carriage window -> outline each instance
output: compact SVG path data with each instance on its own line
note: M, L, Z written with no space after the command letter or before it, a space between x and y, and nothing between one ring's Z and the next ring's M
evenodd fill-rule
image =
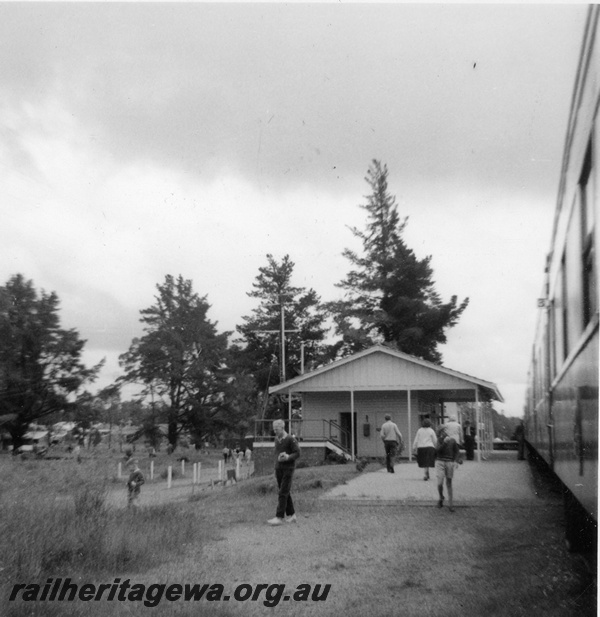
M549 331L550 341L550 381L556 376L557 368L557 355L556 342L557 338L556 333L556 314L555 303L552 302L549 315L550 323Z
M561 297L562 319L562 340L563 348L562 361L567 358L569 350L568 327L568 303L567 280L566 252L561 259L561 271L560 275L561 279Z
M594 212L594 198L592 182L590 181L592 166L592 144L590 139L587 149L580 180L582 235L582 272L583 294L583 323L584 329L598 310L597 274L594 265L595 261L594 232L595 221Z

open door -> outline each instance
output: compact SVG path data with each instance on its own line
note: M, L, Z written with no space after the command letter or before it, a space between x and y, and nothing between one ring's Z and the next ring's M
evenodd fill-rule
M340 425L342 429L340 437L342 447L346 449L348 453L352 453L351 438L351 434L354 441L354 452L356 455L357 449L357 435L356 431L357 419L357 415L355 411L354 416L354 434L352 435L351 412L340 412Z

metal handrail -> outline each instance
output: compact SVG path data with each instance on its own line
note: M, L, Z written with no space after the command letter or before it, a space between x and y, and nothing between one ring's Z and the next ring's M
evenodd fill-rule
M331 420L329 421L325 421L329 423L330 439L335 442L336 440L331 434L331 429L334 428L339 431L340 436L337 440L337 444L341 447L349 451L351 450L351 436L350 432L335 421Z
M284 420L286 427L286 431L294 435L300 440L328 440L344 450L351 451L351 436L349 431L333 420L320 419L310 420L292 419L290 429L288 420ZM274 441L274 434L272 430L272 424L273 420L256 420L255 425L254 441ZM320 430L305 431L305 427L310 425L313 429L318 423L322 423Z

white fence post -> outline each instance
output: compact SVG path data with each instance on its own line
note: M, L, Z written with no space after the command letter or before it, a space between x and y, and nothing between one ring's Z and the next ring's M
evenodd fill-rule
M241 472L240 474L241 462L239 456L236 461L236 471L235 469L236 477L236 481L240 480L240 478Z
M153 480L154 478L154 460L150 461L150 480Z
M223 480L223 461L219 460L218 463L218 478L219 480Z
M172 466L168 466L167 481L167 488L171 488L172 480Z
M122 477L122 464L120 461L118 464L118 478L121 479Z
M186 476L185 475L185 460L181 460L181 467L182 477Z

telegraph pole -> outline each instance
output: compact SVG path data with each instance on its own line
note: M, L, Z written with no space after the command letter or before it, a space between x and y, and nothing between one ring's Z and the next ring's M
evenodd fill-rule
M280 310L280 330L256 330L253 332L268 333L280 333L280 381L281 383L285 382L286 378L285 360L286 356L285 351L285 334L292 332L299 332L299 329L285 329L285 314L283 297L290 295L281 293L282 294L278 294L279 298L279 302L276 304L265 305L273 307L279 306Z
M273 307L279 306L280 310L280 330L256 330L253 332L262 333L278 333L280 336L280 383L284 383L286 379L286 371L285 366L286 362L285 347L285 336L286 332L300 332L300 329L285 329L285 321L284 296L289 296L289 294L278 294L279 300L278 304L265 305ZM289 427L291 431L291 394L288 394L288 403Z

